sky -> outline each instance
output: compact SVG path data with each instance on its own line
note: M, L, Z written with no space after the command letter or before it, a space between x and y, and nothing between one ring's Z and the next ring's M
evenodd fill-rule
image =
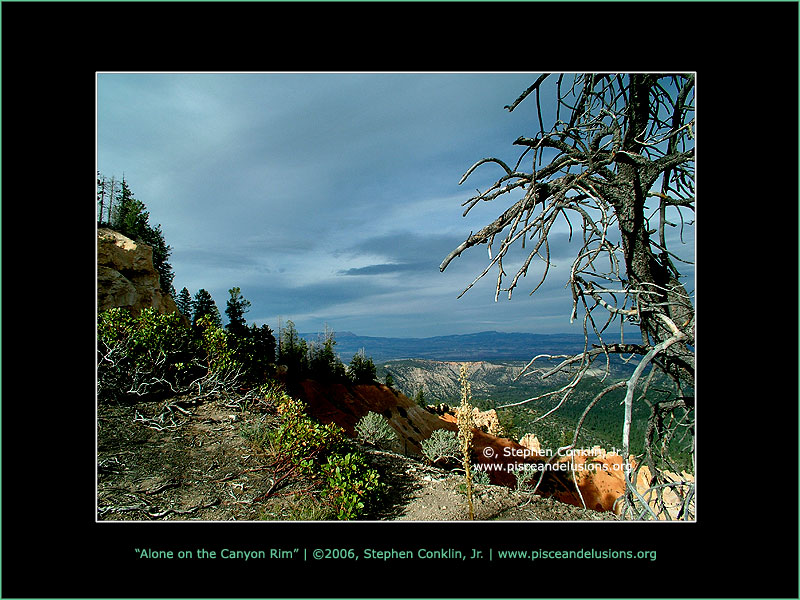
M483 165L461 186L460 177L479 159L494 156L513 166L521 151L512 141L538 132L536 104L531 97L510 113L505 109L539 76L534 73L97 73L97 170L107 177L125 178L135 197L146 204L151 225L160 224L171 253L175 290L209 290L223 316L230 288L236 286L251 304L246 321L274 329L291 319L300 332L347 331L367 336L423 337L488 331L544 333L582 333L580 319L570 324L572 298L565 286L574 246L567 243L567 225L561 222L554 231L550 248L554 260L546 283L531 297L529 293L539 280L533 268L509 300L504 294L495 302L496 271L492 271L463 296L457 297L487 265L486 245L471 248L440 272L440 262L470 234L493 220L520 196L480 204L464 218L461 204L503 174L496 164Z

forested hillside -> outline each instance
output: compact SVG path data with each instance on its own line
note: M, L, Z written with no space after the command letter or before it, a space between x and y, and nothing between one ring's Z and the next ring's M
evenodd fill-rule
M604 361L596 368L590 369L561 406L541 420L536 420L558 406L561 395L544 396L549 392L557 391L569 381L565 373L557 373L543 380L539 373L529 373L517 378L526 363L521 361L485 362L469 363L469 378L472 388L474 405L483 410L495 409L508 437L518 440L527 433L535 433L544 447L554 448L571 442L577 424L593 398L612 381L631 374L636 363L627 364L613 356L609 364L610 374L604 381ZM457 404L459 395L458 363L416 359L388 361L376 367L378 378L384 380L388 377L398 390L421 404ZM599 445L609 450L620 449L624 408L621 404L624 394L624 388L606 395L586 415L578 437L579 447ZM647 403L635 402L631 437L633 453L641 452L649 409ZM673 441L671 454L676 466L691 469L690 457L678 437ZM660 377L651 384L651 391L657 396ZM522 404L517 403L541 396L545 397Z

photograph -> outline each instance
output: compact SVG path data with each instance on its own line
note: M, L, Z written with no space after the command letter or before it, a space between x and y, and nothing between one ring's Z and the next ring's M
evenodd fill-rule
M2 2L3 217L2 598L798 598L798 368L798 3L416 2L20 2Z
M97 250L98 520L632 521L682 522L696 520L694 379L695 311L695 73L98 73L97 77Z

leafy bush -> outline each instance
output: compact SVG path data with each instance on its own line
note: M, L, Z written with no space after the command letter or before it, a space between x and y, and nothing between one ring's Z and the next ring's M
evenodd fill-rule
M245 383L259 385L267 380L274 355L274 339L268 326L245 328L246 334L240 337L222 329L212 315L201 316L194 327L185 325L178 313L160 314L151 308L144 309L135 317L128 309L114 308L98 314L97 347L98 395L101 399L130 396L151 396L168 393L178 394L186 392L203 378L206 392L212 389L233 391Z
M381 491L382 486L380 482L378 473L367 465L363 455L351 452L346 454L329 456L327 461L322 467L322 473L325 480L325 490L322 495L337 508L337 519L344 520L355 518L367 508L371 498Z
M490 478L488 472L482 469L475 469L474 464L471 472L474 483L480 485L486 485L490 484Z
M336 511L337 519L355 519L377 498L383 487L379 481L379 473L368 466L364 457L347 438L342 428L334 424L323 425L307 415L304 402L272 387L271 393L278 396L278 409L282 422L268 437L272 450L286 457L296 468L298 474L320 479L323 485L322 496ZM247 434L267 441L267 437L256 431L248 430Z
M514 471L516 478L516 489L519 491L523 491L528 488L528 484L540 475L539 471L531 465L527 464L522 464Z
M200 350L189 328L182 324L179 314L160 314L151 308L146 308L137 316L133 316L127 308L113 308L98 314L97 343L97 362L98 394L99 398L107 398L132 395L144 396L176 391L187 383L190 379L199 375L202 369L199 365Z
M284 393L277 408L282 417L282 422L279 426L273 438L279 450L285 453L295 463L302 467L301 471L309 473L312 469L312 461L323 461L329 454L342 453L347 447L347 438L343 429L337 425L332 423L324 425L307 415L305 403L301 400Z
M388 420L378 413L373 412L369 412L357 422L355 426L355 431L358 439L363 442L374 445L380 448L389 449L398 439L395 430L389 425Z
M431 436L421 442L422 454L433 464L440 460L446 462L452 460L458 460L460 453L460 446L459 441L455 432L445 429L437 429L432 432Z
M209 371L213 373L230 373L242 370L242 364L234 357L234 340L232 335L220 327L211 315L203 315L197 322L200 331L201 345L206 354L206 359Z

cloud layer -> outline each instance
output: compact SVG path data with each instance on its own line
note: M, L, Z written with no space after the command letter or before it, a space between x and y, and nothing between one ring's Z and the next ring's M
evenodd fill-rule
M547 333L576 331L568 322L572 299L563 288L570 258L566 230L558 231L550 243L555 264L548 282L531 298L521 284L513 299L494 302L494 273L459 300L455 298L486 265L486 247L471 249L440 274L439 264L467 235L498 215L507 205L480 206L463 219L461 203L498 174L487 165L461 187L457 182L474 161L494 155L514 164L520 151L510 143L538 126L534 102L509 113L502 108L513 101L537 76L523 73L389 74L358 73L186 74L99 73L97 79L97 169L107 176L124 177L150 212L151 223L160 223L172 253L176 289L207 289L223 311L230 287L237 286L252 304L247 320L276 327L279 319L292 319L301 331L316 331L328 326L361 334L413 337L473 332L490 329ZM531 288L538 280L533 271L528 277Z

